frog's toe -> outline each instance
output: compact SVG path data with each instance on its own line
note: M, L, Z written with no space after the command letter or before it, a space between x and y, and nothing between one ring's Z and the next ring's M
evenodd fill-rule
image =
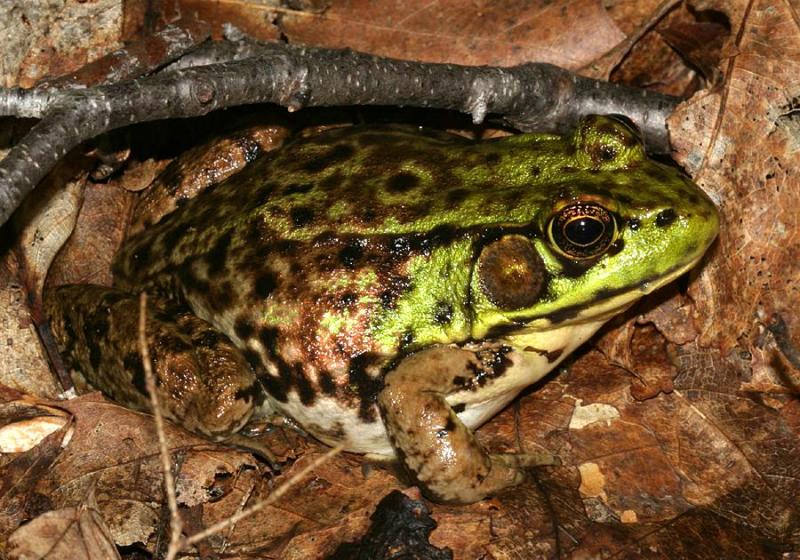
M251 453L259 457L268 463L273 472L280 472L282 468L277 457L270 447L259 440L239 433L235 433L227 437L224 442Z
M509 454L493 454L492 459L509 467L516 468L526 468L546 466L560 466L562 463L559 457L551 453L544 451L539 452L529 452Z

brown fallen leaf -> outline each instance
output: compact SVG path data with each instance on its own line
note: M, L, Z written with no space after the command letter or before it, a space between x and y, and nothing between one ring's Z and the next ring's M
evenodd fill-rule
M68 0L56 4L29 2L5 2L0 5L0 19L3 23L4 47L0 52L0 83L5 87L16 85L29 88L44 76L56 76L76 70L88 62L118 47L123 17L123 4L118 0L101 0L94 2L83 2L79 0Z
M22 523L43 510L49 509L49 498L36 490L37 483L49 470L61 451L70 430L70 418L68 414L9 389L0 386L0 465L3 475L0 480L0 540L4 540Z
M120 557L102 517L96 508L90 505L79 506L50 511L39 516L12 534L8 541L8 558L12 560L60 560L66 558L77 560L116 559Z
M573 0L566 2L507 0L496 2L463 3L457 0L418 0L402 2L340 1L332 0L324 11L280 8L260 3L235 0L212 2L201 0L183 0L182 4L217 26L228 21L257 36L270 39L269 33L260 34L252 22L274 21L275 28L291 42L338 48L346 47L391 57L434 62L457 62L461 64L511 65L526 62L548 62L572 69L580 67L607 51L624 37L597 0Z

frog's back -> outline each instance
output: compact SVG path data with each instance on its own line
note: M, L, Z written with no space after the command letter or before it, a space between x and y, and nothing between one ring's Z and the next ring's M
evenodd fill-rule
M121 287L149 289L183 302L234 340L258 373L272 399L291 408L293 417L308 412L323 398L354 411L360 422L373 423L379 420L375 403L385 365L399 354L433 344L466 340L471 330L467 305L475 239L486 234L486 225L516 212L521 196L513 186L499 197L501 186L490 167L502 165L504 151L445 134L421 135L406 128L393 127L358 131L338 130L300 141L257 162L129 241L118 257L116 270ZM319 436L323 429L313 430L313 421L297 418Z

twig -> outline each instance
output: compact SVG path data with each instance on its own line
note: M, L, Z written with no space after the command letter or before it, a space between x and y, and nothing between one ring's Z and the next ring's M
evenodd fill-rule
M158 396L155 378L152 368L146 334L146 312L147 296L144 292L140 294L139 305L139 345L145 377L146 385L154 415L164 479L164 483L170 514L170 540L166 560L173 560L181 549L182 523L178 510L175 489L175 482L172 470L169 450L167 445L164 427L164 421Z
M796 371L800 371L800 350L793 342L784 319L780 314L775 313L766 324L767 329L771 332L773 336L779 351L789 363ZM800 378L796 375L787 375L787 381L791 383L796 391L800 390Z
M565 132L574 127L581 116L593 113L623 113L639 125L653 150L668 151L668 137L665 122L678 102L677 98L581 77L549 64L525 64L508 68L476 67L403 61L344 50L306 48L283 44L249 45L250 52L259 52L258 57L165 72L132 81L78 90L73 88L24 91L0 89L0 114L42 118L0 163L0 225L5 222L22 200L67 151L94 136L126 125L162 119L200 116L221 108L258 103L278 103L291 111L313 106L362 105L396 105L457 110L471 114L477 124L489 114L501 115L508 124L520 129Z
M104 56L84 66L76 72L38 83L36 87L48 87L91 86L118 82L147 74L179 58L194 49L210 36L210 26L204 22L184 18L155 33Z

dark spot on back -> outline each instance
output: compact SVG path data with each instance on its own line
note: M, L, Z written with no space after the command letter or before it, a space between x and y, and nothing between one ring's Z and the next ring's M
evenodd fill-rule
M299 242L289 239L280 239L271 244L275 252L281 255L286 256L293 256L297 251L300 244Z
M628 220L628 228L632 231L636 231L640 228L641 224L640 220L636 218L632 218Z
M466 189L462 188L456 188L448 191L447 196L447 202L453 206L461 204L467 197L469 193Z
M298 206L291 208L290 213L291 219L294 227L301 227L308 224L314 220L314 213L311 208L304 206Z
M519 192L515 190L510 190L504 195L503 199L507 209L513 209L517 207L519 203L520 197Z
M258 298L265 299L270 296L272 292L276 289L278 282L275 274L271 271L265 271L257 277L254 283L253 290L254 293Z
M341 186L344 180L344 176L341 172L337 170L320 181L320 187L324 190L331 190Z
M347 268L353 269L356 265L363 255L363 249L360 243L355 239L339 251L339 261Z
M396 302L397 296L392 290L385 290L380 293L379 298L383 309L390 309L394 308Z
M435 227L425 236L423 236L420 242L420 248L423 252L427 252L433 248L445 245L449 245L455 241L458 231L456 227L451 224L442 224Z
M452 304L448 302L444 301L439 301L436 305L434 312L434 320L437 324L442 325L447 325L452 321L454 312Z
M346 160L353 156L355 151L351 145L347 144L337 144L324 153L319 155L313 159L307 162L303 165L303 169L310 173L317 173L332 165Z
M313 183L292 183L285 188L284 193L288 195L297 194L304 194L309 192L313 187Z
M228 249L230 245L232 236L231 230L229 230L219 237L210 250L207 255L208 271L209 276L221 273L224 269L227 261Z
M207 299L212 310L220 313L227 309L233 305L236 294L233 289L232 285L230 281L226 281L221 283L218 282L210 283Z
M242 354L254 370L258 372L263 372L263 367L260 355L257 351L251 348L242 348Z
M490 165L494 165L498 164L501 160L502 159L501 155L496 152L491 152L487 154L486 155L486 160L485 158L486 163Z
M458 414L462 412L466 409L466 404L464 403L459 403L452 405L452 407L451 407L454 412Z
M531 175L534 177L539 177L541 174L541 168L538 166L532 166L530 170Z
M366 224L371 223L377 219L378 215L373 207L364 207L361 212L359 216L362 222Z
M686 195L686 198L689 203L693 205L700 205L701 203L700 197L696 194L692 192L691 192Z
M253 336L255 332L254 326L248 322L245 318L239 317L235 322L234 327L234 331L238 338L245 341Z
M301 403L306 406L312 406L316 398L316 393L307 376L302 363L294 363L293 374L290 385L294 385L297 389Z
M687 246L685 252L686 255L689 256L695 255L698 249L698 244L695 242L688 245Z
M343 308L349 308L353 306L357 301L357 297L354 293L350 292L346 292L340 296L339 301L338 307Z
M246 235L247 243L249 247L254 247L262 245L267 233L263 221L260 217L256 217L247 224Z
M559 359L562 354L564 349L562 348L551 351L547 351L542 349L536 348L527 345L524 349L525 352L534 352L546 358L549 363L552 363Z
M270 200L276 187L276 184L271 182L266 182L258 188L258 190L252 195L252 207L256 208L266 206Z
M123 360L123 366L131 375L131 382L138 392L144 395L148 394L146 383L145 374L139 353L132 352L127 354L126 354Z
M279 330L275 327L262 327L259 331L259 338L269 358L273 359L277 357L277 343L279 335Z
M410 172L402 171L389 178L386 185L387 190L398 193L406 192L414 188L418 185L420 180L418 176Z
M669 182L671 178L669 173L663 168L659 166L651 166L647 172L650 177L656 182L663 183Z
M184 223L173 223L165 232L161 240L164 245L171 250L179 244L186 234L188 230L188 224ZM150 245L140 248L134 258L138 262L145 262L139 260L140 258L145 259L149 259ZM144 252L140 256L138 252Z
M655 225L662 228L666 227L672 224L676 220L677 216L675 210L670 208L661 211L656 215Z

